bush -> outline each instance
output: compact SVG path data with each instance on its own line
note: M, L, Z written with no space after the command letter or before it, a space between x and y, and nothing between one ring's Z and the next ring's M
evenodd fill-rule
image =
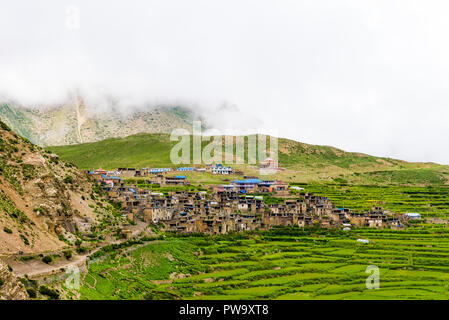
M20 234L21 239L23 240L24 244L28 246L29 245L29 241L28 240L24 235Z
M47 264L48 264L53 261L52 257L48 256L44 256L42 259L43 262Z
M12 234L12 230L9 228L5 226L3 229L3 231L9 234Z
M59 293L57 290L49 288L50 287L44 286L40 286L39 288L39 292L43 295L45 295L51 298L52 299L59 299Z
M72 251L70 250L65 250L66 251L63 251L64 256L68 261L72 256Z
M36 298L37 296L36 290L33 288L27 288L26 290L30 298Z
M76 250L77 253L79 254L83 254L88 251L86 249L81 247L77 247Z
M64 182L72 184L73 182L73 177L69 175L70 176L66 176L64 180Z

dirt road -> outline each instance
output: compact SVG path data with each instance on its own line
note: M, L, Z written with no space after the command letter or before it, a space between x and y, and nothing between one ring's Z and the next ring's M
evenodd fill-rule
M5 262L13 268L14 274L20 277L27 275L30 279L37 278L44 276L52 275L63 272L68 268L75 267L82 268L86 266L86 262L89 257L100 250L104 247L111 244L120 244L130 239L120 239L115 241L105 242L98 247L82 255L73 255L70 260L59 259L49 264L42 262L41 259L35 259L24 261L19 260L20 255L12 255L5 259ZM135 238L148 227L148 224L143 222L138 222L131 234L131 238ZM47 252L43 254L50 254ZM38 255L39 253L34 254Z

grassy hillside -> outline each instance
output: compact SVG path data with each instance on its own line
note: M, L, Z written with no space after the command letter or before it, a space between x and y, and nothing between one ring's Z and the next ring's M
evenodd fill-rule
M431 163L413 163L387 158L376 157L364 154L347 152L333 147L312 145L285 139L279 139L279 164L288 170L278 172L276 177L291 181L303 182L319 180L366 184L375 183L423 185L430 184L444 184L448 181L449 173L449 167ZM169 134L139 134L122 138L107 139L99 142L48 148L53 152L57 153L63 159L73 163L83 169L88 169L102 167L106 169L113 169L119 167L134 167L173 166L170 160L170 151L177 142L170 141ZM248 174L257 174L256 166L252 165L235 166L241 168ZM245 140L245 160L247 157L247 140ZM210 142L202 142L204 147Z

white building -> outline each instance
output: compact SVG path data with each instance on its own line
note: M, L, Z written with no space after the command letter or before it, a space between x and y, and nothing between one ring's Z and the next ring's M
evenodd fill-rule
M419 220L421 219L421 215L418 213L405 213L406 216L411 220Z
M233 174L234 170L232 167L226 167L220 164L216 164L218 165L213 166L211 170L213 174L217 174L226 175Z

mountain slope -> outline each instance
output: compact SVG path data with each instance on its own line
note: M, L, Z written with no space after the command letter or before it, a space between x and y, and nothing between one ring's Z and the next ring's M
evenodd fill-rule
M444 184L449 178L449 167L431 163L411 163L404 161L386 158L376 157L364 154L347 152L333 147L310 145L286 139L279 139L279 164L288 170L279 172L278 176L291 181L303 181L339 179L360 183L398 183L425 184L429 183ZM140 134L123 138L107 139L100 142L49 148L54 152L61 156L61 158L74 163L84 169L103 167L109 169L121 167L173 166L170 160L170 150L177 142L170 141L169 134ZM246 172L256 174L255 165L242 165ZM209 143L203 141L203 147ZM247 147L245 144L245 155Z
M20 108L11 104L0 104L0 120L4 122L20 135L41 146L64 145L98 141L113 137L122 137L143 132L150 133L162 132L166 133L170 132L175 128L183 128L188 129L192 127L193 114L188 110L178 107L161 107L145 112L136 112L125 114L113 109L107 112L98 112L91 106L86 106L81 99L62 106L58 106L42 108Z
M7 265L4 262L0 261L0 300L24 300L29 298L28 294L25 287L13 273L9 270Z
M12 132L4 123L0 122L0 254L9 254L21 251L25 253L32 253L58 250L66 246L69 241L74 241L83 230L81 225L88 229L97 223L99 217L93 208L94 201L90 200L90 196L93 192L93 184L87 180L87 176L74 166L63 162L58 157L32 144L28 141Z

